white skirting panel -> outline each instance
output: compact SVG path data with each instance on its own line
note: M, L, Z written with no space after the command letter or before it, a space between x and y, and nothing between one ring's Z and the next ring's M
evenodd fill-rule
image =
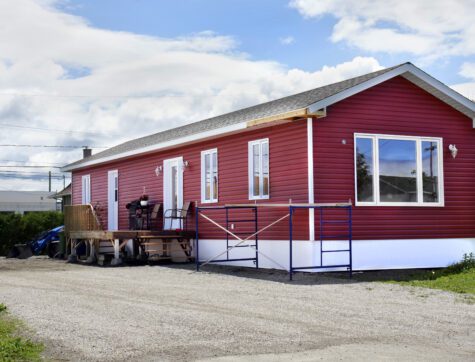
M385 240L359 240L353 241L353 270L361 270L399 269L444 267L462 259L464 253L475 253L475 238L455 238L453 239L407 239ZM281 265L288 269L289 265L289 242L284 240L259 240L259 250L263 255L259 255L259 268L267 268L282 269ZM320 242L295 241L293 245L293 267L320 265ZM199 240L200 260L204 261L226 250L226 240ZM323 265L348 263L348 252L341 253L328 253L323 255ZM236 248L229 252L229 258L246 258L255 256L254 248ZM324 249L346 249L349 243L342 241L324 241ZM253 261L242 261L224 264L254 267ZM219 259L227 258L223 254ZM268 256L271 260L267 259L264 255Z

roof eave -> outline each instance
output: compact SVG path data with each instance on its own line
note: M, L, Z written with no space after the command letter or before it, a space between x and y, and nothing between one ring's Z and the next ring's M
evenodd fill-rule
M68 165L61 168L61 172L68 172L88 167L111 162L122 159L168 149L193 143L200 142L210 139L224 136L257 128L267 127L292 121L296 119L312 116L320 116L320 113L310 114L307 108L300 108L288 112L261 118L245 121L232 125L194 134L169 141L163 142L110 156Z

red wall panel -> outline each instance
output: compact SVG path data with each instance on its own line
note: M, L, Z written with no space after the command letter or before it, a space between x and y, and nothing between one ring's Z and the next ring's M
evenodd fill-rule
M190 165L184 172L184 201L201 201L200 183L201 151L213 148L218 148L218 180L219 205L231 203L253 203L248 198L248 141L269 137L270 157L270 199L257 202L288 202L289 198L294 202L308 202L307 169L307 147L306 120L292 123L238 134L179 148L179 149L145 155L73 172L73 204L81 204L81 175L91 174L91 188L92 204L100 203L102 210L102 219L107 225L107 171L117 169L119 174L119 228L128 228L128 216L125 204L141 196L144 185L153 202L163 202L163 175L157 177L154 170L158 165L162 165L164 159L182 156ZM258 236L262 239L288 239L288 224L287 220ZM259 227L263 227L286 213L287 209L259 209ZM296 232L295 239L308 239L308 214L301 213L295 220ZM225 238L224 233L203 219L200 225L201 238ZM207 211L208 215L222 223L224 215L223 211ZM247 232L244 224L236 232ZM189 220L194 224L194 216ZM232 216L238 216L236 210Z
M327 108L327 117L314 121L314 132L315 198L316 202L334 202L355 200L354 159L354 133L367 133L439 137L443 137L443 148L445 207L403 207L381 206L355 206L353 213L354 239L449 238L475 236L475 132L470 119L408 81L401 77L397 77L367 90ZM455 144L459 150L457 158L453 160L448 149L448 144Z

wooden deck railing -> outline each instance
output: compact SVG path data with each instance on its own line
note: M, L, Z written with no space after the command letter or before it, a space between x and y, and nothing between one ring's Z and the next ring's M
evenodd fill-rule
M72 231L84 231L101 230L103 229L96 214L92 205L88 204L84 205L80 205L66 206L64 212L65 233L68 233Z

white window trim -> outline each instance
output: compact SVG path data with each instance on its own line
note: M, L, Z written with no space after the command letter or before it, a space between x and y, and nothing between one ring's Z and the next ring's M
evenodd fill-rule
M443 139L439 137L404 136L399 135L377 134L355 133L354 136L354 180L355 206L401 206L424 207L444 207L444 194L443 145ZM410 140L416 142L417 183L418 202L384 202L380 201L379 184L379 154L378 139L403 140ZM372 139L373 145L373 185L374 201L370 202L359 202L357 198L357 178L356 157L357 153L356 148L356 138L368 138ZM438 164L439 178L438 182L439 202L435 203L423 202L423 194L422 168L421 145L423 141L437 142L438 148Z
M270 199L270 144L268 138L258 139L260 140L249 141L248 146L248 192L249 200L253 200ZM268 147L269 159L269 178L268 176L269 190L268 195L263 195L263 182L260 182L259 196L253 195L254 184L253 173L253 149L252 151L253 146L257 144L262 145L260 144L267 143ZM261 160L259 170L260 177L263 181L263 164ZM260 153L260 157L262 161L262 153Z
M218 164L219 166L218 157L218 151L216 147L212 149L206 150L201 152L201 203L218 203L219 187L219 171ZM210 188L210 199L206 200L206 194L205 190L206 186L205 159L205 156L209 154L210 156L211 178L212 176L212 171L213 167L212 162L213 158L211 154L216 153L216 159L217 181L217 186L216 184L217 194L215 195L213 194L214 190L211 183Z
M82 177L81 198L81 202L83 205L86 204L90 204L92 199L91 190L91 179L89 174L87 175L83 175ZM84 187L85 183L87 183L87 188ZM89 200L86 199L89 198Z

